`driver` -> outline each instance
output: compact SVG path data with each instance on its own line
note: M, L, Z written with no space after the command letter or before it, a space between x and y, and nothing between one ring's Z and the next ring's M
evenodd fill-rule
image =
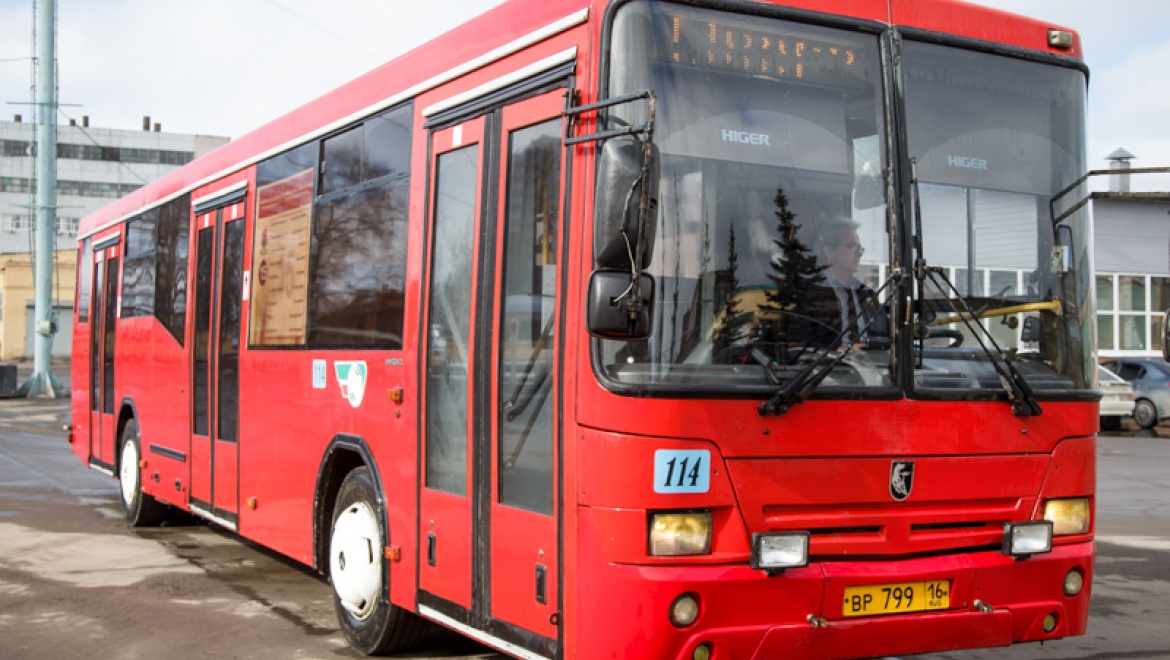
M861 243L857 230L860 225L849 218L839 218L829 222L819 233L824 261L824 282L812 292L810 314L818 323L818 332L813 341L822 346L830 346L840 331L845 331L840 340L840 348L858 350L867 346L871 336L888 336L888 320L883 311L869 303L875 296L875 292L856 277L865 248Z

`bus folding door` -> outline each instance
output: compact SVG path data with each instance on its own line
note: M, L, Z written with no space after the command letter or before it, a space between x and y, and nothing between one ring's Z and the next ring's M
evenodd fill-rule
M193 511L233 529L237 526L239 507L239 358L245 234L244 201L239 201L197 215L194 297L195 315L191 385L192 426L190 507Z
M560 583L559 496L559 364L556 347L561 335L561 253L563 201L563 113L564 88L498 107L482 116L432 132L432 249L428 289L426 327L424 475L421 494L420 605L422 613L473 634L482 631L545 656L555 655L559 642Z

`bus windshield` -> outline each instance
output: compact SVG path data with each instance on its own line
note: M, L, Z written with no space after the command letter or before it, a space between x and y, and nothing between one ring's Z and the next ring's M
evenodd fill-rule
M1002 387L990 356L999 355L1013 362L1035 392L1089 389L1094 381L1089 289L1093 280L1087 213L1076 214L1054 225L1050 204L1053 196L1085 173L1084 143L1085 77L1079 70L907 40L901 48L909 155L915 165L917 204L921 227L922 257L936 270L917 288L920 335L914 378L916 388L937 390L941 396L965 396Z
M844 353L817 388L821 394L844 388L882 395L894 385L890 351L900 342L913 343L910 386L930 397L959 398L1002 396L1004 375L1015 371L1040 398L1084 394L1093 384L1090 288L1093 282L1088 214L1080 211L1054 224L1050 206L1053 196L1084 173L1085 75L1078 69L906 39L895 75L903 82L905 140L886 140L887 112L879 34L640 0L624 6L613 21L609 95L651 91L658 97L653 139L661 154L658 206L648 270L654 281L651 335L639 343L599 340L597 356L601 375L619 388L734 388L745 395L780 384L829 352ZM891 263L925 263L899 336L889 312ZM888 205L894 161L914 164L899 180L911 182L910 201L895 214ZM646 121L636 107L624 106L611 115L620 124ZM889 158L887 144L906 145L906 160Z
M849 352L824 380L820 389L889 387L890 330L884 307L891 241L887 232L885 126L881 61L878 35L665 4L634 2L624 6L614 22L609 93L614 96L649 89L658 96L658 112L653 139L659 149L661 173L656 233L648 273L654 277L652 336L638 343L600 341L601 370L609 380L627 386L773 388L828 349ZM627 109L622 121L639 121L635 110Z

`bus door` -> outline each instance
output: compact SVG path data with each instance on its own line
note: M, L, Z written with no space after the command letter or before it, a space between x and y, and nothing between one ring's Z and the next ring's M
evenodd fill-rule
M239 479L239 353L241 333L241 307L244 288L243 275L245 202L239 199L208 210L204 205L196 210L196 225L194 301L194 323L191 386L192 432L191 453L190 506L193 511L235 530L238 521L239 505L238 485Z
M481 349L476 329L479 313L473 293L481 275L476 265L480 262L484 143L484 117L432 133L430 272L427 297L424 408L424 472L420 500L422 515L420 588L441 599L434 604L461 623L469 624L472 605L473 485L470 472L477 453L472 438L473 365Z
M560 321L560 263L564 89L560 89L501 107L474 121L433 133L433 238L427 341L423 505L421 541L420 603L428 612L546 656L555 655L558 643L559 599L558 396L557 347ZM459 488L460 516L444 517L439 492Z
M115 331L118 315L119 246L116 242L97 243L94 249L93 260L93 284L91 292L90 377L90 440L89 459L91 465L109 470L114 470L117 449L114 380Z

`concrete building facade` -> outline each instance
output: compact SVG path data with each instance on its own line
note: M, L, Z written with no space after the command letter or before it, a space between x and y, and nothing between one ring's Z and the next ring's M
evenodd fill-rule
M230 138L161 132L161 126L144 117L141 131L90 127L88 119L58 127L56 261L53 295L55 309L73 309L78 224L82 217L228 142ZM34 147L36 124L17 115L10 121L0 121L0 360L18 359L31 354L31 345L26 340L27 313L33 301L30 254L34 246L36 161ZM67 355L69 314L59 312L58 333L53 342L53 355Z

